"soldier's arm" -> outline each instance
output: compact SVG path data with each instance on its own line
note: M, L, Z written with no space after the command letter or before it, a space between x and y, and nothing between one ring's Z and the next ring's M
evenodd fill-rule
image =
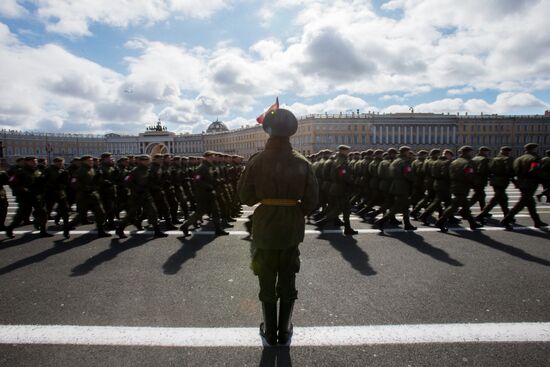
M253 159L247 165L237 183L237 189L240 200L243 204L251 206L259 202L259 200L256 196L254 181L253 164Z
M319 193L319 187L317 179L315 173L310 165L308 164L304 193L301 202L301 207L303 215L309 215L312 211L316 209L318 201Z

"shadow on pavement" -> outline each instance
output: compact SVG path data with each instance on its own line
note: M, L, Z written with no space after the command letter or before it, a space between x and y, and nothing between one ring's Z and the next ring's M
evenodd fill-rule
M486 246L509 254L524 260L540 264L546 266L550 266L550 261L530 254L522 249L509 245L500 242L488 236L482 231L478 231L470 232L466 231L459 234L449 233L449 235L454 236L458 238L463 238L471 240L479 243ZM513 233L528 232L526 231L518 231ZM544 238L548 238L548 236L544 236ZM535 232L534 230L529 232Z
M291 367L292 365L290 354L288 346L279 346L277 347L265 347L263 348L259 366L262 367Z
M189 240L182 237L178 238L182 244L180 249L169 257L163 265L163 273L169 275L174 275L181 269L183 264L189 260L196 257L196 253L200 251L204 246L216 239L215 235L193 235Z
M133 236L121 243L118 238L112 238L110 244L109 248L91 257L81 264L74 267L71 271L71 276L82 276L87 274L103 263L110 261L117 257L121 253L140 246L154 239L153 237L142 235L136 235L138 236Z
M434 259L448 264L452 266L458 266L456 267L465 266L457 260L452 258L447 252L439 248L435 247L429 243L425 241L424 237L414 232L409 232L405 233L396 233L391 235L391 238L394 238L413 248L422 253L430 256Z
M357 244L357 240L351 236L345 236L342 234L330 234L322 233L316 238L323 240L327 240L334 248L340 252L342 256L352 267L363 275L370 276L376 275L377 273L369 264L369 255L361 249Z
M27 243L31 242L32 240L40 238L38 234L28 233L26 233L13 239L7 238L3 238L0 242L0 250L1 250L13 247Z
M57 255L70 250L87 244L97 239L95 234L90 233L80 236L68 241L62 240L58 240L54 241L54 246L37 254L25 258L6 266L0 269L0 275L2 275L29 265L43 261L52 256Z

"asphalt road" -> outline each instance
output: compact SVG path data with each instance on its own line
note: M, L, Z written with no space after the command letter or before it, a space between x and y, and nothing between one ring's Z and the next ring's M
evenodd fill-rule
M351 237L336 233L308 233L301 247L302 265L296 281L299 294L293 320L296 327L475 323L550 322L550 233L548 228L541 230L524 228L513 232L500 230L435 232L422 230L417 232L364 233ZM185 239L177 234L153 241L148 234L134 234L126 240L96 238L94 233L75 234L67 241L61 235L41 240L33 233L20 234L14 239L0 241L0 325L70 325L222 328L235 327L257 327L261 319L257 280L249 269L250 243L241 232L234 232L230 236L215 238L210 235L198 235ZM550 366L550 343L474 343L291 347L287 348L237 347L163 347L0 344L0 366L211 366L279 366ZM550 205L538 203L542 219L550 223ZM353 220L355 229L371 229L371 224ZM520 215L517 226L532 226L530 219ZM243 231L245 222L239 221L231 231ZM80 230L94 229L87 225Z

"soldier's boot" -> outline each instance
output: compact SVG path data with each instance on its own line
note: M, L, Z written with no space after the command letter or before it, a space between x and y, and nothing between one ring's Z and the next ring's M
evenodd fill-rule
M410 221L410 215L407 213L406 212L403 216L404 230L410 231L414 231L417 230L417 227L412 225Z
M314 225L319 228L321 229L326 225L328 221L327 217L324 217L314 222Z
M341 219L337 217L336 219L335 217L333 224L334 222L334 225L339 227L343 225L345 225L345 224Z
M417 218L419 219L417 220L421 221L424 226L428 226L430 225L429 220L430 214L426 212L425 212Z
M114 218L109 218L106 223L105 225L105 229L110 230L116 229L116 224L115 226Z
M416 207L410 212L410 217L416 220L421 220L421 217L423 216L419 216L420 212L420 208Z
M445 217L441 217L436 221L435 226L440 229L440 231L444 233L448 232L448 229L446 224L447 220Z
M264 322L260 323L260 335L265 341L268 345L272 346L277 344L277 303L267 302L262 302L262 310Z
M513 226L512 222L513 218L512 218L508 215L506 215L503 220L502 219L499 223L500 225L505 227L505 229L509 231L513 231Z
M279 306L278 334L278 342L282 345L286 345L289 341L292 336L293 332L293 325L291 321L293 312L294 304L295 300L287 301L282 301L281 299Z
M188 227L186 223L185 223L179 228L183 233L184 237L186 237L190 235Z
M176 230L177 228L178 227L174 226L169 218L168 217L165 221L165 230Z
M461 221L460 219L454 216L451 216L448 221L450 223L448 224L454 225L458 225Z
M160 226L159 225L155 225L154 228L154 238L164 238L168 236L169 235L165 233L160 230Z
M178 219L177 214L177 209L175 213L172 213L171 217L173 225L174 224L182 224L183 222Z
M470 214L470 216L466 216L468 217L466 218L469 224L471 230L475 230L482 227L484 225L479 224Z
M344 230L344 234L347 235L354 235L358 234L358 231L357 231L352 228L351 227L349 219L347 219L344 223L345 228Z
M393 215L391 215L389 219L389 223L392 225L400 225L402 224L401 221L397 220L397 218Z
M221 225L225 228L232 228L235 226L233 225L227 222L229 221L225 219L223 219L221 223Z
M11 225L7 225L5 229L6 235L8 238L13 238L15 237L13 233L13 227Z
M229 235L229 233L224 230L220 227L216 227L215 230L215 236L222 236Z
M119 225L116 230L116 234L120 239L124 239L128 237L127 236L124 232L124 229L125 227L121 225Z
M111 234L106 232L105 231L102 225L97 225L97 236L98 238L111 237Z
M48 233L45 224L44 224L40 226L40 230L39 237L43 238L52 237L53 237L53 234Z
M138 231L142 231L143 229L142 223L140 219L136 220L133 224L136 228Z
M56 216L54 218L54 223L57 225L59 225L61 217L61 215L60 214L56 214Z
M378 229L382 232L384 231L384 227L387 222L388 222L390 216L386 215L381 218L375 221L374 223L374 227Z
M71 228L68 222L65 222L64 225L63 231L63 235L65 239L69 239L70 237L70 228Z

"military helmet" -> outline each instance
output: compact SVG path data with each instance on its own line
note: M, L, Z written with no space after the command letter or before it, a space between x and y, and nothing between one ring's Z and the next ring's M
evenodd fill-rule
M534 143L529 143L525 145L524 144L524 149L527 150L537 149L538 148L538 144Z
M271 111L266 115L264 121L262 125L264 131L269 135L275 137L289 137L295 134L297 130L298 126L298 122L295 116L291 111L284 109L276 109L278 110Z
M474 150L471 146L466 146L468 145L464 146L463 146L458 149L458 152L463 152L461 153L470 152Z

